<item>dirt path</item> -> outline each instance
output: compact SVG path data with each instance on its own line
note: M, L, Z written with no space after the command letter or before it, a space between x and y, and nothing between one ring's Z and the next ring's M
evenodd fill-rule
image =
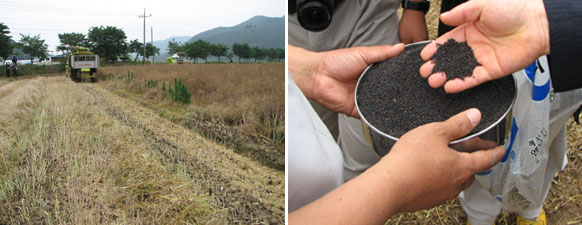
M120 97L94 84L75 84L63 77L41 77L0 83L0 172L0 210L0 224L37 222L50 223L203 223L284 223L284 172L262 166L175 124L161 118L155 113L129 100Z

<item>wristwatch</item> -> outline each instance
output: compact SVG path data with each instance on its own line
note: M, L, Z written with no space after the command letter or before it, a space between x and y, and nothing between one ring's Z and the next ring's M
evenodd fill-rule
M408 0L402 0L402 5L403 9L407 9L412 10L422 11L426 14L428 11L430 7L430 0L426 0L425 2L416 2Z

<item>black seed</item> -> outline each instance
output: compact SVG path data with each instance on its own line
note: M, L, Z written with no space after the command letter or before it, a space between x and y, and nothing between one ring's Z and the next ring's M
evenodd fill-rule
M456 78L460 78L464 80L465 77L471 76L475 67L480 65L477 61L474 56L473 51L470 46L468 46L466 42L458 42L454 39L450 39L443 44L437 44L437 49L436 53L432 56L431 60L436 63L432 73L443 72L447 75L447 80L451 80Z
M427 80L422 78L419 73L419 68L424 62L420 57L420 52L425 45L410 46L400 55L389 60L373 64L363 76L358 86L357 99L359 108L364 118L374 126L385 133L398 138L407 131L424 124L437 121L443 121L460 112L473 107L478 108L482 114L482 121L472 133L480 131L494 123L508 109L515 94L514 80L511 76L485 83L463 92L455 94L446 94L442 88L434 89L429 86ZM455 63L450 66L457 67L465 65Z

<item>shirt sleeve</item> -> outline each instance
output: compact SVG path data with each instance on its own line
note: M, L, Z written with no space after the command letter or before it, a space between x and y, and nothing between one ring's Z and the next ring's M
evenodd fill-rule
M550 34L550 48L551 54L549 58L552 82L555 92L559 92L566 91L582 87L582 1L578 0L545 0L544 2L548 18Z

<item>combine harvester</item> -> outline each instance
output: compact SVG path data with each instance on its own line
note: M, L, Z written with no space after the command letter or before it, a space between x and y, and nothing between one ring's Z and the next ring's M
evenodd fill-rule
M185 53L183 52L180 52L176 53L171 56L166 58L168 64L190 64L190 62L185 61Z
M67 57L66 62L66 74L71 77L74 82L80 82L88 79L92 83L96 82L96 78L95 75L99 66L99 56L90 51L84 47L75 46ZM83 74L89 75L84 77Z

